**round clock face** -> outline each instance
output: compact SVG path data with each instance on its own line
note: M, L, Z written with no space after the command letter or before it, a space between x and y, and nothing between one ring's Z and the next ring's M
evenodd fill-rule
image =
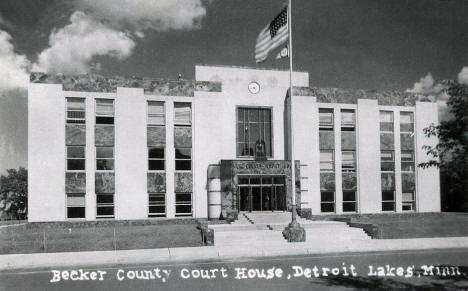
M248 86L249 91L254 94L257 94L260 90L260 85L256 82L251 82Z

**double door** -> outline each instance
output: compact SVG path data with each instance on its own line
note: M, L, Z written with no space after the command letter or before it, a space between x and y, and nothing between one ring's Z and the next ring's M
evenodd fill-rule
M286 211L286 205L285 176L254 176L238 175L238 191L239 211Z

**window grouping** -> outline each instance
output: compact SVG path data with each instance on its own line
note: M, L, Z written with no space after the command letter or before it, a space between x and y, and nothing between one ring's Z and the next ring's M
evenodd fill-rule
M66 188L66 217L70 219L85 218L85 194L86 190L85 173L86 168L85 149L86 142L85 135L86 112L85 107L85 98L67 97L66 102L66 175L65 173L67 187Z
M186 185L186 178L191 177L192 171L192 110L191 103L179 102L174 102L174 126L175 170L176 183L175 188L175 216L192 216L193 212L193 199L192 194L193 190Z
M319 136L320 158L320 171L321 211L323 213L333 213L336 211L335 206L336 197L335 184L335 151L334 128L334 113L333 108L319 108Z
M272 114L270 108L240 107L237 110L237 157L255 157L256 145L264 145L264 153L266 157L272 157Z
M394 139L394 111L380 111L380 147L381 151L380 156L381 173L382 201L382 211L396 211L395 198L395 162Z
M414 139L414 112L400 112L400 132L401 154L401 161L402 189L402 211L416 211L415 186L415 162Z
M341 157L342 163L341 167L342 171L342 181L347 181L342 183L343 198L343 202L342 206L343 212L357 212L357 176L355 173L357 172L356 153L356 113L354 109L341 109L340 116L341 114Z
M104 184L109 184L108 179L112 178L112 184L115 171L114 124L114 99L96 99L95 104L96 143L95 150L95 164L96 174L104 187L96 187L96 218L114 218L115 214L114 203L115 185L113 184L109 189L105 189Z
M149 179L148 183L152 183L148 190L148 217L166 217L166 196L165 177L165 171L166 167L165 158L165 123L165 103L162 101L147 101L147 115L148 137L148 165Z

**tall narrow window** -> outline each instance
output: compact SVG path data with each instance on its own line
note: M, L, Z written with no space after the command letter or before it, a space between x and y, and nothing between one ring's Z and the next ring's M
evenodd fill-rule
M395 211L395 191L382 191L382 211Z
M264 152L266 157L272 157L272 140L271 109L267 108L253 108L241 107L237 109L237 157L251 157L255 156L255 145L263 141L265 145Z
M415 165L414 158L414 152L408 152L402 152L401 155L401 171L404 172L414 172Z
M101 171L113 171L114 169L114 148L112 147L96 147L96 170Z
M380 131L383 132L393 132L394 126L394 116L392 111L380 111Z
M163 193L149 193L149 207L148 216L151 217L164 217L166 214L166 207L165 194Z
M343 212L356 212L356 192L354 191L343 191Z
M176 193L176 206L175 204L176 210L176 216L191 216L192 214L192 193Z
M85 98L68 97L66 98L67 104L67 117L66 122L69 124L84 124L85 122Z
M149 158L148 165L148 170L153 171L164 171L165 169L165 157L164 148L149 148L148 151L148 160Z
M114 216L114 195L112 194L96 194L97 201L96 199L97 207L97 212L96 214L98 218L113 218Z
M178 171L190 171L192 168L191 164L192 162L191 153L191 149L189 148L177 148L179 149L175 149L175 169Z
M85 218L85 194L67 194L67 218Z
M83 146L68 146L66 147L67 153L67 170L70 171L84 171L85 169L85 147Z
M334 154L333 150L321 150L320 153L320 171L325 172L333 172L334 170Z
M320 108L319 111L319 126L321 130L333 130L333 124L334 126L333 119L334 121L333 114L333 109L329 108Z
M382 151L381 154L381 171L384 172L393 172L395 168L394 156L394 152L392 151Z
M174 103L174 124L177 125L185 125L190 126L191 124L191 104L189 103L180 103L176 102L178 103Z
M164 126L165 124L165 115L164 102L156 101L148 101L148 125L159 125Z
M114 123L114 100L110 99L96 99L96 124L108 124L113 125Z
M355 114L355 110L351 109L342 109L341 112L341 130L344 131L354 131L356 122Z
M327 192L323 191L322 193L321 191L321 212L324 213L335 212L335 193L333 192Z
M355 155L355 151L343 151L342 154L342 171L345 172L355 172L356 168L356 162Z
M414 113L412 112L400 112L400 132L403 133L413 133L414 131Z

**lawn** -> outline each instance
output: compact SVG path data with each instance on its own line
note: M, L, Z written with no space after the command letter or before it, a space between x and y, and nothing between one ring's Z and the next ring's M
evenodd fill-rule
M195 222L187 222L187 223L136 225L93 225L81 224L77 227L64 224L56 224L50 223L32 226L28 224L20 226L13 226L0 229L0 254L25 253L56 252L85 251L119 250L157 248L178 247L190 247L203 245L200 231Z

